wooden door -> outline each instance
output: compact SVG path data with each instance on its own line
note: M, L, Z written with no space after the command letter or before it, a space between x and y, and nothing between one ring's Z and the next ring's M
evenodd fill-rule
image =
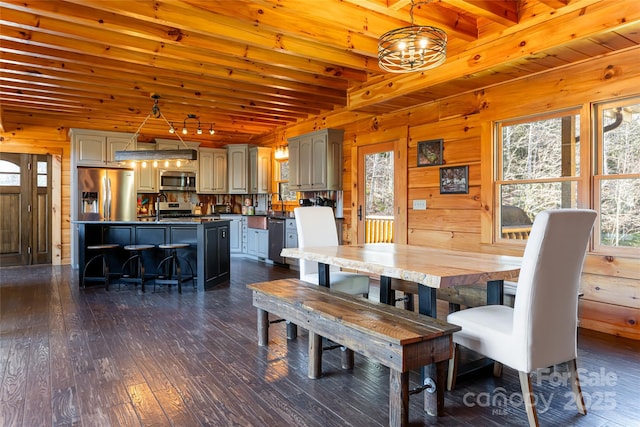
M6 153L0 153L0 266L9 266L51 263L51 157L46 155L37 155Z

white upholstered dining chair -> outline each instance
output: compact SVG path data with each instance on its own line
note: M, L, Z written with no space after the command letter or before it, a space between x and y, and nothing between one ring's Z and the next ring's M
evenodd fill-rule
M298 248L311 247L337 246L339 244L335 219L332 207L298 207L294 209L298 239ZM367 275L341 271L337 266L330 266L330 288L339 291L354 295L369 295L369 279ZM306 282L315 284L319 284L318 269L318 262L300 260L299 268L300 274L300 279Z
M522 394L530 426L538 426L538 421L530 374L535 370L566 362L578 411L586 415L576 367L577 349L577 316L579 285L588 242L597 213L593 210L559 209L540 212L536 217L524 251L523 260L517 284L514 307L495 305L472 308L449 314L446 321L463 328L453 335L454 351L449 365L448 390L454 389L457 366L458 349L460 345L482 354L519 372Z

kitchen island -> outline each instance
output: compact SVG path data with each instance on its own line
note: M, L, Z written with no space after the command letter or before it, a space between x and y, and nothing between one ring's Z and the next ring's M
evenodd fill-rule
M144 252L145 278L152 279L156 274L156 269L160 261L165 257L165 252L157 245L175 243L189 243L189 247L179 251L180 261L189 263L196 278L198 291L204 291L230 279L230 259L229 220L220 219L210 220L195 218L188 218L177 220L139 221L73 221L78 227L79 247L79 283L82 283L85 262L94 254L87 252L87 246L110 243L120 244L120 248L115 249L108 255L112 275L116 283L121 266L129 256L123 248L126 245L154 245L155 249ZM97 270L88 270L87 275L99 275L99 265L92 266ZM187 265L182 265L183 274L191 274Z

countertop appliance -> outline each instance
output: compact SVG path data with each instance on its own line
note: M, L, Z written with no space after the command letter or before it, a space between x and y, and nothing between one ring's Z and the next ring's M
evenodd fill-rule
M267 228L268 228L269 245L268 254L269 259L279 264L285 264L285 258L280 255L285 243L285 219L277 218L268 218Z
M136 221L136 202L134 182L134 171L130 169L118 169L77 167L79 203L78 219L85 221L109 220L114 221Z
M159 188L164 191L168 190L179 191L196 191L196 176L195 172L170 170L160 170L159 177L160 175L160 183Z

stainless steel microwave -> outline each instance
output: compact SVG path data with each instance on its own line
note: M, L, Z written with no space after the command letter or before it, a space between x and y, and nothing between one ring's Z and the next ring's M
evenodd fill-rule
M160 184L159 186L160 190L192 191L196 191L196 174L193 172L169 170L160 170Z

